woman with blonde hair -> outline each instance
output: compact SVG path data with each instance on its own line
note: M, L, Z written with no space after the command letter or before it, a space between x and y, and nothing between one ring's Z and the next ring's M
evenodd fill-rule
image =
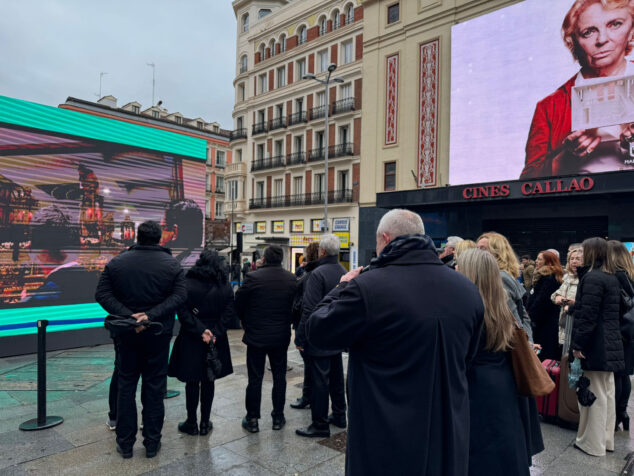
M496 261L491 254L477 249L469 249L458 256L458 270L477 286L483 301L485 312L479 347L468 373L470 408L470 432L469 475L507 475L528 475L532 454L530 442L534 439L525 431L516 431L525 426L521 410L526 408L524 397L518 397L510 361L510 351L516 325L515 319L507 304L507 298Z
M630 375L634 374L634 352L633 347L634 343L627 337L622 335L624 355L625 370L614 372L615 387L616 422L615 427L616 431L621 423L624 430L629 432L629 417L627 413L627 408L629 399L631 392L631 386ZM606 268L618 278L621 289L631 298L634 298L634 263L626 247L621 242L611 239L608 243L608 250ZM621 318L627 310L621 304L620 314Z
M456 245L454 253L456 261L460 255L461 254L465 251L469 249L472 249L477 247L475 242L467 239L460 242Z
M560 307L559 324L559 344L563 346L563 354L568 353L569 339L569 334L566 342L566 329L571 330L572 326L572 314L569 312L574 304L579 280L577 272L578 267L583 266L583 250L580 246L577 248L571 248L567 253L566 271L561 285L551 296L552 303Z

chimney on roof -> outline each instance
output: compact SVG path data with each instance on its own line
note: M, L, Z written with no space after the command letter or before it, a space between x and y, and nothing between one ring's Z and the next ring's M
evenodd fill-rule
M108 95L101 98L97 101L99 104L107 106L112 108L116 108L117 106L117 98L111 95Z

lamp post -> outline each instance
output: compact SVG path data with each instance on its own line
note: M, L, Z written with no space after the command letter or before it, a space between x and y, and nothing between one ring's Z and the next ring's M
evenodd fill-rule
M337 66L335 63L330 63L327 69L327 75L325 80L319 79L313 74L305 74L302 79L312 79L324 85L325 112L324 151L324 157L325 171L324 178L325 182L324 213L324 231L329 232L328 221L328 177L329 133L329 110L330 106L329 99L329 86L331 82L337 83L341 83L345 82L342 78L338 77L331 78L332 73L336 70Z

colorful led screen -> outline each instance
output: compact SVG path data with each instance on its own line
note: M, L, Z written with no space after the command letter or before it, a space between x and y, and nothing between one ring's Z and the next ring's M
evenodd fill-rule
M634 31L631 9L619 2L600 2L564 0L527 0L456 25L452 28L450 160L450 184L455 185L470 183L537 178L634 169L634 58L631 41Z
M199 159L118 143L101 141L0 123L0 337L34 332L36 319L50 319L52 331L102 325L105 313L94 301L94 291L101 271L107 262L135 242L137 224L150 219L161 223L163 231L161 244L170 248L185 267L190 266L203 245L205 198L205 162Z

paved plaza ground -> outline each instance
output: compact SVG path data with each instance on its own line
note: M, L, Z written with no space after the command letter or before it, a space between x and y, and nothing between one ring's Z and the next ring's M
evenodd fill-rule
M62 416L65 420L63 424L52 429L35 432L23 432L18 429L19 424L36 416L36 374L35 355L0 359L0 475L44 474L49 475L135 475L139 474L162 475L182 474L275 475L290 474L331 475L344 474L344 457L340 443L343 436L334 426L331 439L304 439L295 435L295 429L310 424L310 411L292 409L287 405L300 395L303 367L299 352L289 349L289 363L293 368L288 374L286 425L282 431L271 431L271 374L267 371L264 384L260 433L250 434L241 428L240 422L245 413L244 396L247 380L245 347L241 342L241 331L230 331L230 341L235 373L217 383L212 412L213 432L206 437L183 435L175 427L185 416L184 384L169 378L168 388L182 391L180 396L166 400L166 420L163 431L162 449L155 459L146 459L139 433L133 459L124 460L116 453L114 434L106 428L108 401L108 389L114 356L112 345L107 345L52 352L48 353L48 414ZM634 443L629 433L618 432L616 436L616 451L601 458L590 457L573 448L575 432L544 423L542 427L546 450L534 458L533 475L551 475L598 476L619 474L625 463L624 457L634 449ZM634 406L629 413L634 416Z

